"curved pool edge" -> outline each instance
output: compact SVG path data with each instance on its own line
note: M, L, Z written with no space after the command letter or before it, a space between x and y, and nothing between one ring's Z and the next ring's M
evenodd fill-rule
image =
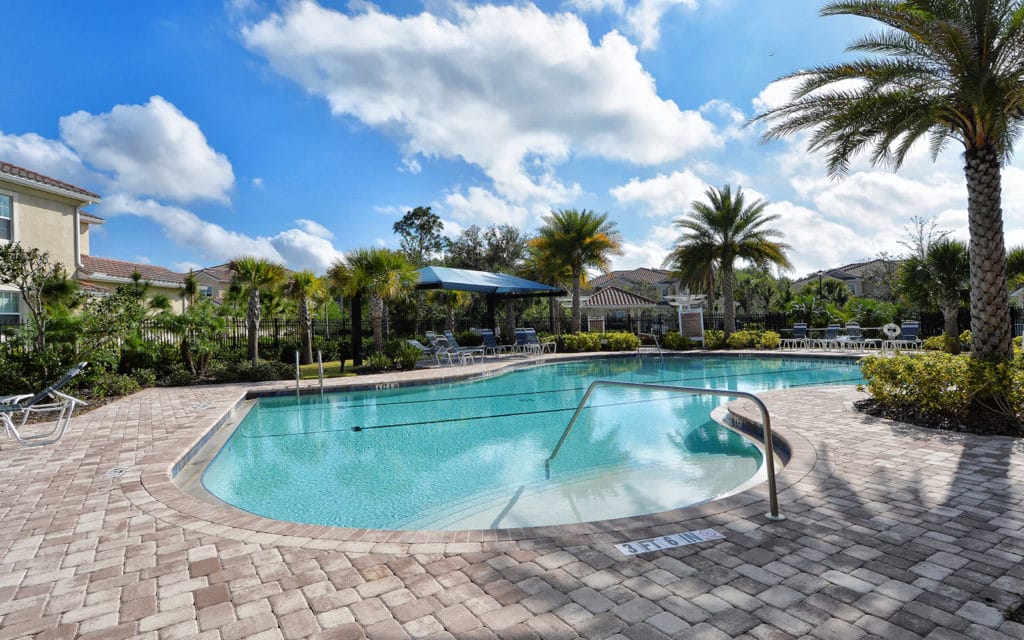
M557 539L563 544L611 544L631 539L676 532L687 523L735 511L743 519L767 523L763 516L767 503L767 482L727 497L655 514L575 524L496 530L433 531L371 530L295 523L270 519L237 509L212 496L207 501L183 491L173 478L217 432L229 423L238 406L249 397L295 393L279 382L238 387L238 393L215 420L169 441L145 459L138 479L139 491L126 486L125 493L133 504L159 518L191 531L254 543L322 550L383 553L461 553L478 551L484 543L512 543L531 546L539 540ZM337 390L391 388L408 385L471 379L503 373L518 367L615 356L607 354L565 354L521 361L501 361L468 366L455 375L449 370L423 370L403 380L394 380L394 374L342 380L324 389ZM807 476L818 462L816 449L784 421L773 421L776 438L790 452L788 464L776 474L781 509L784 514L789 501L786 489ZM767 356L762 352L725 352L738 357ZM717 352L687 352L688 356L725 355ZM773 353L766 357L802 357L795 353ZM305 392L319 392L315 382L305 385ZM763 394L775 396L788 391L773 391ZM841 359L857 359L846 354Z

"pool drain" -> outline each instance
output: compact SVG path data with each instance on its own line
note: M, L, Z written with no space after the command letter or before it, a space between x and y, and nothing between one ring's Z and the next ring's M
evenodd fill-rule
M120 477L126 474L130 469L129 467L114 467L105 473L103 477L111 478L115 478Z

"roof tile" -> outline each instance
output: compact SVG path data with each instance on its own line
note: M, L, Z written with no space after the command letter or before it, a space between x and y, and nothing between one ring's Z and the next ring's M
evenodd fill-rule
M0 161L0 177L5 174L68 192L73 195L82 196L88 200L99 200L101 196L82 188L38 173L6 162Z
M81 255L82 269L83 274L104 275L120 278L131 278L136 271L140 274L143 280L168 283L180 284L184 282L184 275L156 265L130 262L85 255Z

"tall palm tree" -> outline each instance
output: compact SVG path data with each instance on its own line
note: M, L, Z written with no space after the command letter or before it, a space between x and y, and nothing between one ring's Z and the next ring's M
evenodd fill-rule
M600 214L587 210L568 209L555 211L546 217L537 237L528 243L542 254L546 263L563 267L570 272L572 287L572 332L579 332L581 328L580 299L580 287L587 268L607 269L610 256L622 254L621 243L613 222L607 220L607 214Z
M779 216L765 214L766 203L759 199L748 205L740 187L733 195L730 185L725 185L722 189L710 188L704 193L708 201L693 201L688 217L677 219L674 224L683 232L665 262L683 276L684 281L706 280L710 273L717 273L723 296L724 331L726 339L735 329L735 312L734 297L735 275L734 263L738 259L744 259L761 268L775 265L789 270L791 265L785 253L789 246L779 240L781 232L765 227Z
M914 144L926 137L935 158L952 139L964 147L964 170L968 191L968 208L973 356L978 359L1007 359L1012 355L1001 199L1001 172L1024 121L1024 93L1020 80L1024 75L1024 0L846 0L825 5L822 16L849 15L873 19L889 28L854 41L848 49L870 55L860 60L799 71L786 77L802 80L790 103L768 111L754 118L769 123L764 140L776 139L799 131L810 130L809 150L827 152L829 174L840 177L847 171L851 157L868 150L872 163L899 168Z
M312 362L312 319L310 311L310 301L323 287L322 280L311 271L305 270L300 272L293 273L286 287L287 296L298 303L298 313L301 332L301 358L302 364L308 364Z
M248 356L254 364L259 356L258 336L261 319L261 305L260 300L261 292L275 289L281 285L286 276L286 271L282 263L255 256L242 256L231 260L228 264L233 274L233 281L249 296L246 316L248 344Z
M959 308L970 298L970 263L967 246L961 241L944 238L927 246L925 257L911 256L901 266L898 273L897 287L901 295L919 308L931 309L938 308L943 314L946 339L950 352L959 353L959 329L958 324Z
M183 302L183 312L195 304L196 298L199 293L199 283L195 275L194 271L190 269L188 273L184 276L182 285L179 294Z
M454 332L455 328L456 312L468 306L473 301L468 291L436 289L427 292L426 298L430 302L441 307L445 310L445 329Z
M374 351L379 354L383 349L383 321L386 302L406 294L412 291L418 278L418 272L402 253L384 248L360 248L351 252L342 260L336 261L329 270L328 277L347 295L366 294L370 299L370 309L374 335ZM352 322L359 322L359 318L353 318Z
M519 271L519 275L529 279L565 289L571 288L572 272L567 266L528 242L527 255ZM562 315L560 306L554 297L549 297L549 315L552 334L560 334Z

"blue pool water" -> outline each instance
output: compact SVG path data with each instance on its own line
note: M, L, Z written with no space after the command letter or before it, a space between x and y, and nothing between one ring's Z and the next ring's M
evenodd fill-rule
M853 384L863 381L855 363L789 358L708 357L652 359L622 358L563 363L526 368L475 381L303 397L263 397L237 428L203 474L203 486L227 503L266 517L305 523L383 529L472 529L535 526L605 519L663 511L727 495L764 478L762 451L753 443L708 419L711 410L728 399L631 388L598 387L546 476L545 463L590 382L600 379L754 391L823 384Z

